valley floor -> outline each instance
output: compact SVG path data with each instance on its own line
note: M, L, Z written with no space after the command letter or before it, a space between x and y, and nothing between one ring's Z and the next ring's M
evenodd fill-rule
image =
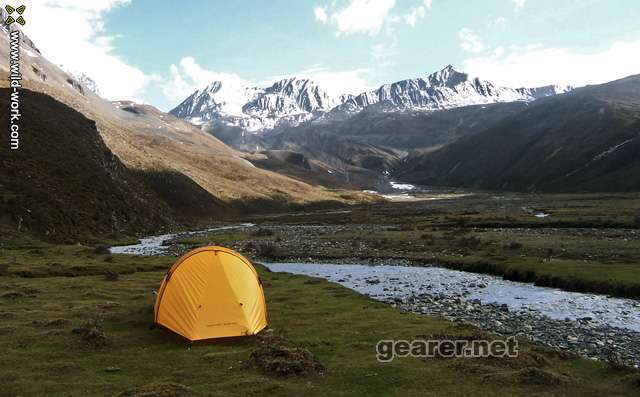
M538 395L636 395L640 390L640 372L615 363L592 361L520 339L520 355L514 359L398 359L384 365L376 360L375 345L379 339L448 339L496 337L469 325L455 324L443 318L411 313L368 298L341 286L315 278L270 272L258 265L267 298L271 330L258 337L188 346L184 341L161 329L149 330L155 290L177 254L194 246L212 243L233 247L255 260L352 261L381 263L392 257L411 263L436 263L547 283L563 283L566 288L609 293L636 298L640 282L640 233L638 229L639 197L634 195L600 196L494 196L482 193L457 199L387 204L328 212L294 213L248 220L259 226L178 237L165 256L112 255L101 245L52 245L29 239L2 242L0 253L0 337L2 393L9 396L95 396L284 395ZM280 350L299 352L272 365L275 357L262 357L263 352Z
M340 260L360 263L364 260L378 262L390 259L401 259L416 264L436 264L456 269L498 275L510 280L527 282L574 291L591 292L640 299L640 194L534 195L459 192L455 194L441 193L417 195L409 201L358 207L341 211L297 213L251 219L262 228L261 232L249 231L214 232L196 237L177 238L178 250L212 242L229 245L245 253L268 259L285 259L295 261Z

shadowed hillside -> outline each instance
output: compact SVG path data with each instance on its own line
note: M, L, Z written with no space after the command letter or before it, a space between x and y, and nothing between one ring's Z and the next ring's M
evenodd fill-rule
M410 157L395 175L401 180L430 185L460 186L519 191L632 191L640 189L640 82L640 76L632 76L606 84L585 87L564 95L542 99L534 102L525 110L502 121L482 132L462 139L433 153Z
M37 233L55 241L73 241L77 239L117 232L131 232L156 229L172 224L172 211L139 181L105 145L96 129L95 122L46 95L24 90L21 93L21 141L19 150L9 150L6 142L1 146L2 157L0 171L2 198L0 205L4 214L11 214L3 220L3 226L16 230ZM8 109L9 89L0 89L0 107ZM7 112L0 112L0 124L8 125Z

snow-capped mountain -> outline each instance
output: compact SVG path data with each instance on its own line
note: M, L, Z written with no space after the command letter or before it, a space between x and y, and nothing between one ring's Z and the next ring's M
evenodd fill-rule
M276 124L284 122L299 122L310 119L316 112L326 112L341 103L339 98L334 98L327 94L317 83L311 80L292 77L278 81L266 88L248 87L241 84L218 81L201 90L196 91L178 106L169 113L188 120L195 124L200 125L216 122L239 127L248 131L253 131L269 128L273 128Z
M86 89L92 92L98 96L100 96L100 90L97 83L90 77L86 74L76 69L73 69L62 64L58 64L58 67L69 75L73 79L66 82L77 89L82 90Z
M266 117L275 116L279 117L293 115L303 113L312 113L318 111L326 111L340 104L340 99L329 96L315 81L307 79L299 79L294 77L278 81L267 88L255 99L244 106L243 111L247 114Z
M533 100L538 99L544 97L556 95L566 93L575 89L571 86L550 85L546 86L532 88L520 88L516 90L528 99L526 100Z
M203 89L195 92L169 113L198 125L221 123L225 126L239 127L244 131L254 132L273 128L278 125L295 125L301 122L324 117L346 117L373 105L377 105L387 111L422 110L428 111L499 102L532 101L539 98L569 92L573 87L548 86L535 88L511 88L498 86L492 83L456 70L450 65L424 78L408 79L384 85L374 90L355 95L330 96L316 83L309 79L291 78L281 80L266 88L250 87L218 81Z
M100 92L99 88L96 82L90 77L83 73L79 75L74 75L74 76L83 86L91 91L95 94L99 96L101 95Z
M522 88L516 89L498 86L488 81L477 78L456 70L451 65L424 78L409 79L390 84L386 84L375 90L367 92L348 98L335 111L357 112L369 106L380 103L386 105L386 109L399 110L415 109L430 110L447 109L465 106L500 102L531 101L542 97L566 92L572 89L571 87L550 86L537 88Z

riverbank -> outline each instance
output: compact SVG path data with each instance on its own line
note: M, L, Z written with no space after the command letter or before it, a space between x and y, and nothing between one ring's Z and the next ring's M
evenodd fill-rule
M196 345L189 349L184 341L163 330L148 330L152 318L153 292L175 258L162 256L141 257L109 254L100 247L62 246L30 241L4 245L0 262L10 264L0 279L3 288L0 333L3 339L0 352L5 358L0 365L4 393L10 396L135 395L143 390L153 390L159 394L191 396L199 395L234 396L239 394L369 396L438 394L444 396L465 394L524 396L539 394L563 396L632 395L640 390L640 372L544 348L521 338L519 355L516 359L406 358L383 364L376 360L375 345L379 339L422 339L496 338L468 325L455 325L447 319L404 312L335 284L309 277L270 272L258 266L267 298L271 329L290 345L308 351L324 368L312 373L282 376L255 367L251 354L261 349L265 340L256 338ZM14 273L18 267L29 273Z
M418 267L398 265L348 265L301 263L265 263L268 269L325 278L405 311L443 317L455 323L469 324L498 335L522 337L537 343L587 357L633 367L640 368L640 301L612 298L597 295L567 292L520 283L505 281L496 277L456 271L435 267Z

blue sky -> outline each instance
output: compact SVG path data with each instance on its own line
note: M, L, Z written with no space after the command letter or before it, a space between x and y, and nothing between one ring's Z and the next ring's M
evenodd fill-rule
M95 78L104 95L110 99L131 98L153 104L164 110L169 110L195 89L217 79L262 85L284 76L297 75L316 79L332 93L345 92L354 93L389 82L426 75L449 64L475 75L509 86L533 86L553 83L579 85L602 82L640 72L640 1L636 0L394 0L279 0L223 1L113 0L42 0L32 6L26 30L49 59ZM61 26L58 18L76 21Z

